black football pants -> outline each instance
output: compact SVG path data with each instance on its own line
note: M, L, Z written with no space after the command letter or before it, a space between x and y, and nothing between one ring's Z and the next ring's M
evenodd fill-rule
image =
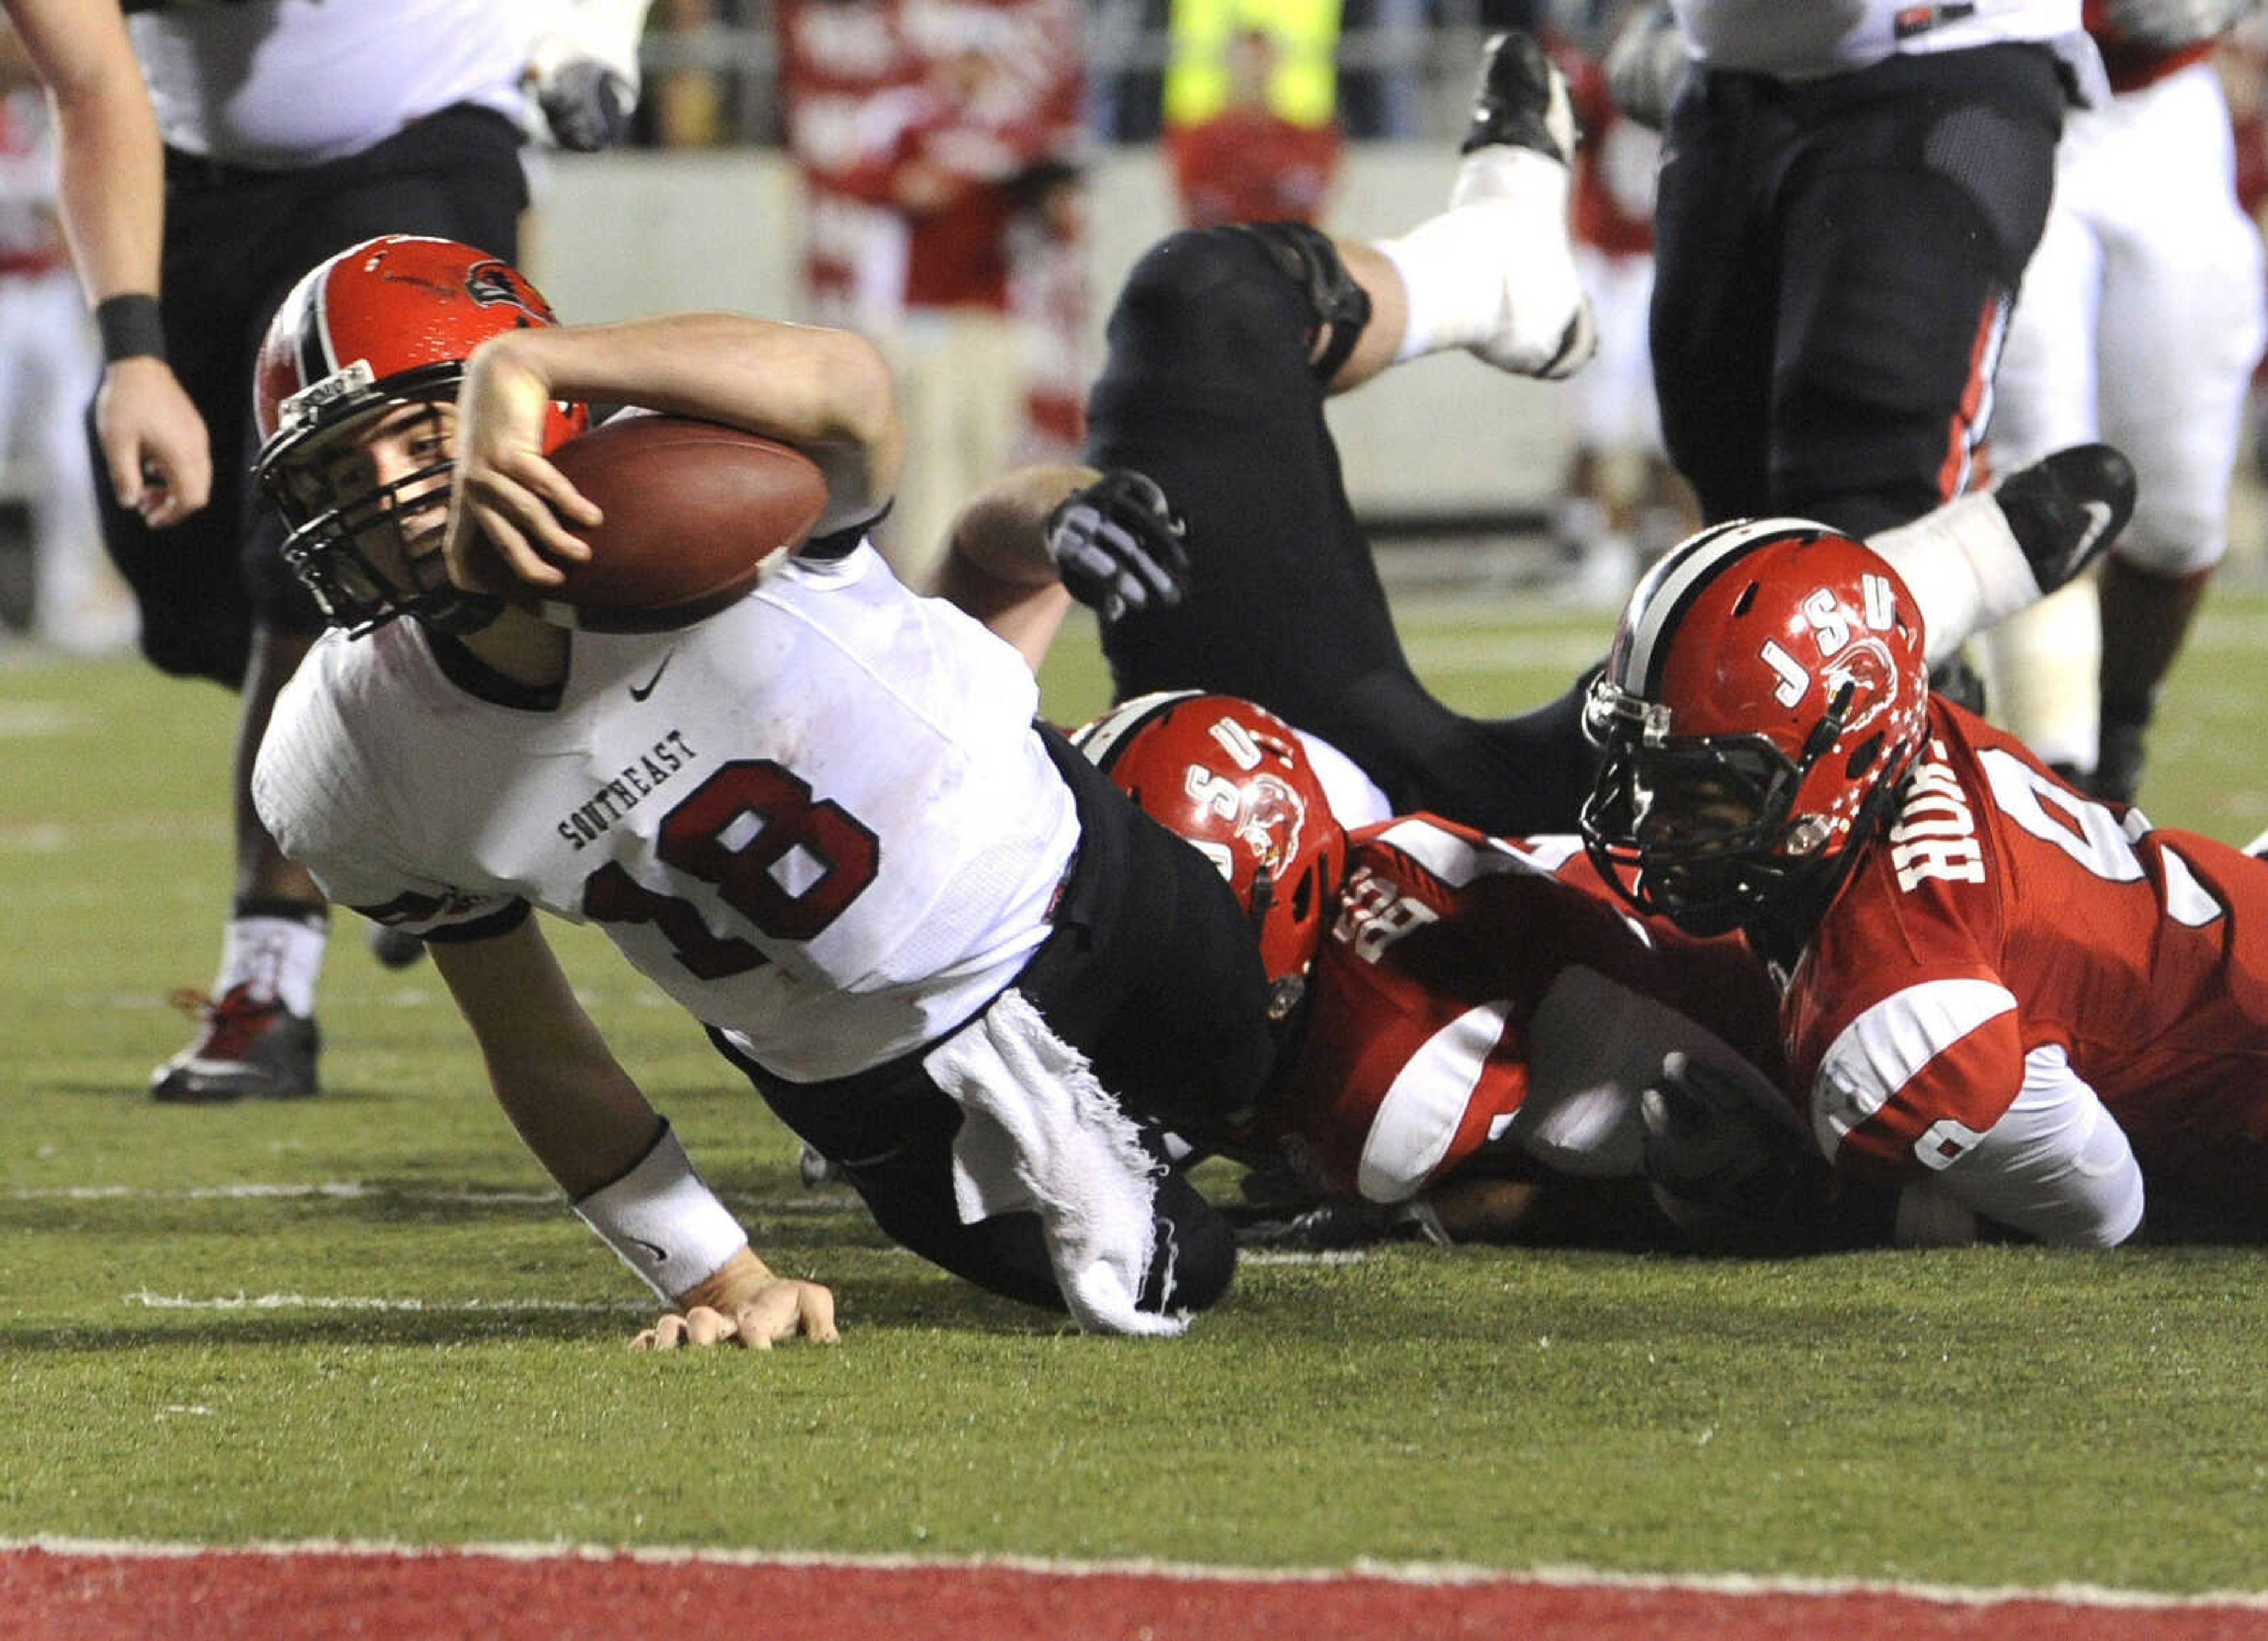
M1133 467L1156 479L1188 524L1193 591L1184 604L1106 623L1103 636L1118 699L1165 688L1198 688L1252 698L1347 753L1382 787L1396 811L1426 809L1499 835L1572 829L1592 768L1573 694L1524 717L1491 722L1458 714L1425 689L1405 659L1373 563L1346 495L1319 386L1306 364L1312 320L1306 296L1249 235L1219 228L1177 233L1151 249L1132 270L1108 320L1108 361L1090 398L1087 460L1101 467Z
M1266 1019L1266 982L1251 930L1224 880L1208 860L1140 812L1057 733L1042 732L1079 805L1083 836L1049 936L1015 982L1058 1037L1084 1051L1097 1078L1154 1139L1160 1126L1198 1135L1256 1103L1275 1054ZM1064 1308L1037 1214L1021 1211L962 1224L954 1194L952 1150L961 1110L924 1069L924 1048L863 1073L821 1083L792 1083L757 1066L712 1030L711 1041L753 1083L787 1126L841 1168L887 1235L917 1255L995 1292L1059 1311ZM1236 1253L1229 1224L1181 1174L1167 1172L1157 1181L1153 1262L1139 1306L1162 1312L1204 1309L1227 1291Z

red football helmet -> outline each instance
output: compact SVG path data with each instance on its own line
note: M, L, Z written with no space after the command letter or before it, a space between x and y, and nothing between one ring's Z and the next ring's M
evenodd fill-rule
M1322 944L1347 865L1346 836L1293 729L1267 710L1242 698L1185 691L1150 695L1127 702L1076 732L1073 742L1145 812L1201 851L1218 866L1257 928L1262 960L1271 983L1302 975Z
M472 247L439 239L391 234L365 241L328 259L299 279L270 322L255 366L254 409L262 444L254 472L292 528L284 554L335 623L362 633L405 613L447 628L475 626L492 615L496 602L454 588L442 570L432 511L446 504L453 460L444 457L392 483L340 486L329 472L337 453L334 431L403 405L453 403L469 354L485 339L507 331L557 323L543 297L512 265ZM547 419L543 449L553 450L587 426L585 406L555 402ZM374 558L369 549L382 536L391 546Z
M1586 728L1605 756L1580 824L1593 861L1645 911L1664 913L1690 932L1712 935L1749 924L1794 894L1822 891L1838 880L1852 844L1869 836L1889 809L1926 734L1927 675L1923 631L1910 593L1891 567L1865 545L1808 520L1771 519L1724 524L1690 538L1653 566L1633 593L1586 707Z

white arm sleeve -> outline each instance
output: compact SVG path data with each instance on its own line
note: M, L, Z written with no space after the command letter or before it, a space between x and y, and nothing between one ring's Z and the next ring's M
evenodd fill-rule
M2051 1044L2027 1055L2025 1080L2014 1102L1993 1126L1944 1166L1934 1181L1942 1191L1977 1214L2052 1244L2091 1247L2114 1247L2132 1234L2142 1220L2144 1186L2127 1137L2089 1085L2069 1068L2063 1049Z

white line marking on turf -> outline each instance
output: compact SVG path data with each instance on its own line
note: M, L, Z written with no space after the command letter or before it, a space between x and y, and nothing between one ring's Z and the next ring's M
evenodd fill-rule
M121 1296L123 1303L159 1310L223 1311L300 1309L431 1313L434 1314L491 1313L651 1314L657 1302L475 1299L454 1301L431 1300L412 1297L400 1298L298 1294L285 1292L198 1296L164 1294L141 1289Z
M433 1547L372 1541L262 1542L232 1544L95 1540L42 1535L26 1539L0 1538L0 1554L30 1549L63 1556L164 1559L226 1554L284 1557L388 1557L409 1560L486 1557L528 1562L562 1560L856 1571L990 1570L1065 1578L1147 1578L1197 1582L1333 1583L1359 1578L1426 1586L1512 1584L1646 1591L1681 1591L1734 1597L1873 1595L1965 1606L2041 1601L2082 1607L2141 1609L2225 1607L2268 1611L2268 1592L2235 1590L2186 1593L2113 1588L2073 1582L2036 1586L1974 1587L1911 1582L1737 1574L1635 1574L1565 1564L1502 1569L1468 1564L1390 1563L1358 1558L1345 1566L1296 1569L1202 1564L1149 1560L1086 1561L1022 1556L868 1555L657 1546L504 1542Z
M391 1185L350 1181L311 1182L248 1182L168 1189L120 1184L20 1188L0 1193L0 1200L13 1202L65 1201L144 1201L238 1202L316 1200L352 1201L377 1199L409 1205L497 1206L563 1206L566 1199L556 1190L519 1190ZM720 1198L735 1207L775 1215L836 1211L858 1206L858 1198L848 1190L830 1190L786 1197L769 1197L744 1192L719 1192Z

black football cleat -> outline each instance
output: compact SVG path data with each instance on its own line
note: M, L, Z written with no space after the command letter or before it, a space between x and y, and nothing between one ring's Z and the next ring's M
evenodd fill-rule
M1459 151L1462 155L1491 144L1528 148L1565 165L1571 161L1577 143L1577 129L1566 81L1534 37L1521 30L1508 30L1493 36L1484 44L1473 114Z
M2132 516L2138 486L2134 472L2124 454L2108 444L2074 445L2054 453L2007 476L1993 493L2044 597L2068 583L2106 551Z
M240 985L217 1002L185 993L180 1000L194 1000L202 1020L198 1035L188 1047L156 1070L149 1091L151 1100L169 1103L217 1103L250 1096L276 1099L305 1098L319 1093L316 1067L320 1035L313 1019L291 1012L278 999L256 997Z

